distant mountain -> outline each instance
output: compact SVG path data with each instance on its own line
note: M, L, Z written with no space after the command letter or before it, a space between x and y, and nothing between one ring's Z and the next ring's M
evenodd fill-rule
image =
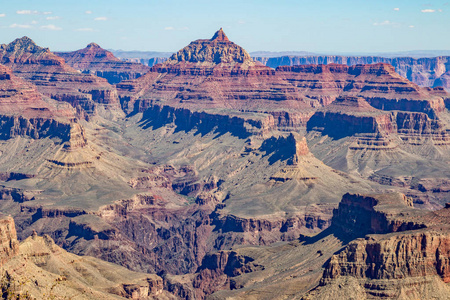
M325 55L317 55L315 56L292 56L270 57L252 57L253 59L262 63L272 68L283 66L331 64L341 64L349 66L353 66L359 64L368 64L385 63L394 66L397 73L420 86L427 87L433 87L442 86L447 89L450 89L450 69L449 64L450 60L450 56L426 57L417 59L412 57L395 57L395 58L379 56L347 56Z
M96 114L99 106L109 111L119 112L119 108L120 104L112 86L105 79L89 74L83 74L78 71L65 62L65 60L52 52L47 48L40 47L29 38L25 36L16 40L6 45L0 45L0 63L12 70L13 74L26 80L35 85L38 92L55 100L67 102L77 109L79 115L86 113L92 115Z
M165 62L173 53L171 52L167 52L145 51L131 51L117 50L109 49L108 51L112 52L114 55L116 57L123 61L136 63L140 63L151 67L159 63Z
M450 56L450 50L414 50L412 51L408 51L388 52L384 52L362 53L335 53L331 52L325 54L332 55L337 55L358 56L377 56L389 58L400 57L424 58L429 57L446 56Z
M283 51L279 52L265 51L253 51L255 52L250 52L251 57L272 57L291 56L313 56L320 55L320 54L312 52L302 51Z
M167 52L147 51L130 51L120 50L106 49L111 52L117 57L120 59L135 58L139 58L148 59L156 57L164 57L168 58L174 53L172 52Z
M423 58L428 57L446 56L450 56L450 50L414 50L410 51L384 52L334 52L330 51L322 52L295 51L283 51L279 52L265 51L258 51L250 52L251 57L271 57L294 56L349 56L353 57L370 56L376 56L388 58L401 57Z
M95 43L91 43L85 48L71 52L56 52L57 55L65 59L67 64L83 73L92 74L107 79L110 84L115 84L124 80L135 79L145 74L150 69L147 66L134 62L123 61L114 56L111 52L104 49Z

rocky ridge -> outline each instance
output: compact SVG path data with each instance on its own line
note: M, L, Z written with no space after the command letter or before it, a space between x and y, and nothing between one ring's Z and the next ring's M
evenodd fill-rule
M230 41L224 32L222 28L219 29L210 40L205 39L197 40L192 42L187 46L171 56L167 62L169 64L175 64L181 62L213 64L227 64L238 63L248 65L253 65L255 64L248 53L241 47Z
M55 52L55 54L63 58L67 64L83 73L92 74L107 79L110 84L115 84L125 80L131 80L142 76L150 70L150 67L137 63L122 61L114 56L112 53L100 47L98 44L90 43L86 48L71 52Z
M47 48L38 47L29 37L23 37L14 41L7 45L2 45L0 49L0 63L10 68L16 76L20 77L34 84L39 92L46 96L59 101L67 102L77 109L79 117L86 117L97 112L103 113L103 109L109 112L104 114L121 115L120 106L115 89L104 79L92 75L82 74L66 64L62 58L54 54Z
M449 72L448 64L449 56L443 56L428 58L421 58L401 57L393 58L369 56L351 57L353 56L283 56L281 57L253 57L253 59L273 68L281 66L308 65L315 64L340 64L350 66L361 64L369 64L386 63L392 65L395 69L397 73L422 87L435 87L442 86L447 89L450 89Z

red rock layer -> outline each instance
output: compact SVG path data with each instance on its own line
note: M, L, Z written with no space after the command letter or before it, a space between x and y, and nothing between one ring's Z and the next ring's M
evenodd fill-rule
M107 79L110 84L115 84L121 81L135 79L141 77L150 70L150 67L137 63L122 61L114 56L112 53L102 48L98 45L94 43L90 43L86 48L71 52L57 52L56 54L64 59L67 64L83 73L89 73Z
M356 195L346 194L335 211L332 221L332 228L352 235L363 236L368 233L377 234L368 236L364 239L357 239L349 244L342 252L333 256L326 267L322 280L322 285L340 276L349 276L358 278L379 279L397 279L434 275L438 275L446 282L450 282L450 209L446 208L436 211L427 211L412 208L412 200L401 194L369 195Z
M300 89L300 92L306 93L310 98L318 98L325 105L329 104L338 96L357 96L362 97L373 107L383 110L404 110L409 111L424 112L433 117L445 109L444 100L433 91L420 87L397 74L392 66L387 64L380 63L372 65L362 65L350 66L333 64L325 65L284 66L277 68L277 73L280 72L287 80Z
M410 57L402 57L392 58L368 56L353 57L337 56L283 56L281 57L254 57L255 60L261 62L270 67L275 68L282 66L307 65L314 64L341 64L351 66L361 64L367 64L386 63L394 66L397 73L420 86L424 87L431 86L435 87L440 86L450 89L450 70L449 66L450 56L443 56L417 59Z
M433 275L439 275L446 283L450 282L450 234L446 232L427 231L419 230L421 231L407 233L399 235L377 237L370 237L366 239L358 239L352 242L340 253L332 257L324 273L322 284L340 276L349 276L357 278L384 279L396 280L411 277L423 277Z
M346 129L345 135L360 133L376 134L382 132L387 134L396 133L396 115L386 111L401 111L422 113L434 120L445 108L444 100L450 97L444 90L421 88L397 74L392 66L385 64L347 66L338 64L279 67L276 71L252 61L242 48L228 40L221 30L210 40L197 40L173 55L166 63L153 67L150 72L137 80L123 82L117 85L120 98L126 112L142 112L154 105L163 105L195 111L206 110L212 115L219 111L236 111L249 113L263 113L272 115L276 127L285 129L298 127ZM447 135L438 130L432 133L437 136ZM324 119L330 120L326 125Z
M92 75L82 74L67 65L62 58L50 52L48 48L43 48L36 45L32 40L27 37L23 37L14 41L7 45L3 45L0 49L0 63L11 68L14 74L27 80L35 84L39 92L58 101L65 101L90 113L93 113L100 102L107 108L118 111L120 107L116 93L113 87L108 84L106 80Z
M58 137L64 140L69 140L70 124L75 118L73 109L68 105L61 105L57 107L49 101L44 101L44 96L37 91L35 87L31 84L18 77L14 76L11 70L4 66L0 65L0 139L7 139L16 136L28 136L35 138L50 136Z
M334 211L331 229L337 236L344 236L348 234L353 237L364 237L353 240L338 253L332 256L326 265L319 286L309 292L303 299L320 299L331 297L343 298L346 293L355 293L362 297L370 299L393 299L440 298L448 294L448 287L444 284L450 282L450 206L437 211L429 211L412 208L412 200L401 194L394 193L379 195L344 195L338 209ZM430 285L434 287L429 289Z

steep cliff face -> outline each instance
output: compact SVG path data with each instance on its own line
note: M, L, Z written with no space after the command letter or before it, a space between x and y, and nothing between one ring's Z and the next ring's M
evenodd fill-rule
M422 277L434 275L440 276L445 283L450 282L450 263L449 259L450 251L450 237L448 233L420 230L416 232L383 237L374 237L370 236L366 239L358 239L350 243L345 250L337 255L332 257L324 273L322 284L340 276L350 276L355 278L386 279L404 279L410 277Z
M45 97L37 91L35 87L22 79L13 75L11 70L4 66L0 66L0 139L6 140L18 136L28 136L36 139L38 138L51 137L59 138L63 142L69 140L69 132L71 127L71 123L75 118L74 110L67 105L57 105L51 101L46 101Z
M434 117L445 109L444 101L441 95L437 95L434 90L420 88L415 84L397 74L392 66L382 63L373 65L358 65L349 67L344 65L338 65L334 64L326 65L313 65L285 66L277 68L277 73L280 72L287 80L312 97L318 97L324 105L328 105L339 96L353 96L362 97L372 106L381 110L398 110L420 112L427 113L430 117ZM327 95L329 98L322 98ZM316 83L318 79L321 83Z
M408 198L402 194L397 194L377 195L373 196L344 194L338 208L333 213L332 223L334 227L342 231L355 236L363 236L370 233L376 233L383 234L392 232L419 229L427 226L418 218L415 222L412 217L410 221L397 215L401 212L404 214L410 210L410 213L417 212L412 206L412 199Z
M107 79L110 84L115 84L125 80L130 80L135 79L143 75L149 71L151 67L137 63L122 61L114 56L112 53L102 48L98 45L94 43L90 43L86 48L71 52L56 52L55 54L63 58L67 64L83 73L89 73Z
M334 213L331 228L358 237L371 233L364 238L359 238L351 242L341 251L331 257L326 266L319 286L306 295L303 299L320 299L324 297L336 297L352 290L357 290L361 297L373 298L382 297L389 299L407 299L448 296L449 287L445 284L450 282L450 241L448 217L450 213L450 209L446 208L433 212L415 209L411 207L411 200L400 194L375 195L369 196L346 194L343 198L338 208Z
M18 254L19 249L14 221L12 217L8 216L0 215L0 239L1 243L0 248L0 266L1 266L10 259L14 256Z
M353 148L363 147L364 141L367 137L371 136L370 140L374 143L390 143L385 139L391 135L398 135L402 141L411 144L423 144L429 139L436 145L444 145L448 144L450 140L450 136L444 121L430 118L426 113L421 112L399 111L388 112L376 109L361 97L351 97L347 96L337 98L333 103L326 107L315 112L308 121L306 125L308 131L319 131L324 135L337 139L350 136L365 136L358 138L359 146L354 145Z
M281 66L306 65L313 64L341 64L351 66L359 64L367 64L386 63L394 66L397 73L422 87L431 87L442 86L450 90L449 79L449 57L444 56L429 58L421 58L417 59L409 57L388 58L384 57L365 56L359 57L335 56L284 56L280 57L254 57L253 59L273 68Z
M215 292L222 289L233 289L238 288L232 278L233 277L238 276L242 274L264 269L264 267L253 263L253 259L252 258L240 255L233 251L222 251L205 256L193 280L192 285L196 290L196 296L202 299Z
M424 89L397 74L392 66L382 63L371 65L362 65L350 66L333 64L327 65L289 66L278 67L276 71L253 62L244 54L236 56L226 47L241 48L225 38L216 38L209 40L198 40L174 54L168 62L154 67L149 73L135 81L127 81L117 85L123 109L128 112L143 112L147 108L155 104L162 103L169 106L180 107L191 110L228 110L263 113L272 115L277 128L289 129L321 127L317 119L323 119L326 111L331 119L336 119L336 123L330 126L337 130L339 119L347 119L343 122L350 125L346 133L339 137L359 133L375 133L381 128L388 133L395 132L395 123L392 116L381 111L396 111L421 112L426 114L432 119L436 119L445 109L446 92L440 89ZM314 117L315 110L322 107L328 108L322 110ZM336 102L337 107L328 107ZM336 99L346 99L346 101L336 101ZM350 101L351 97L360 100ZM312 125L307 126L310 120Z
M257 115L251 116L241 115L223 114L205 111L193 111L188 109L148 103L149 106L140 108L144 111L142 119L146 126L159 127L168 124L174 124L180 130L189 131L195 128L200 131L207 132L215 128L217 132L231 132L232 134L242 138L246 138L252 135L258 135L263 136L275 128L275 123L273 118L269 115ZM147 103L141 102L142 106Z
M11 69L16 76L23 78L37 86L38 91L44 95L60 101L68 102L73 106L91 114L96 112L96 107L100 105L104 107L114 115L121 115L120 106L117 95L113 87L107 83L105 79L90 75L82 74L69 66L64 61L64 59L54 54L47 48L43 48L36 45L32 40L27 37L23 37L3 46L0 52L0 62ZM94 94L100 94L102 97L95 98Z
M300 101L294 106L311 107L310 103L303 103L291 84L277 77L274 70L253 61L244 49L228 40L222 30L219 30L212 39L195 41L175 54L164 64L154 66L148 74L134 81L126 81L117 85L123 106L128 112L135 111L142 111L142 107L148 106L150 101L161 101L173 106L177 105L194 110L205 109L224 109L241 110L244 106L247 111L273 111L272 107L278 107L278 102L288 103L286 100L295 100ZM136 100L143 104L135 104Z

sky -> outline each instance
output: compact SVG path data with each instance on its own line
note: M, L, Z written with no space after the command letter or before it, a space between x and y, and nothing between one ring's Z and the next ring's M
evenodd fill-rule
M92 41L107 49L175 52L185 46L192 40L211 37L222 26L229 39L250 51L279 51L342 52L386 52L420 50L450 50L450 0L273 0L119 0L0 0L0 44L7 44L19 37L28 36L39 45L54 51L71 51L83 48Z

